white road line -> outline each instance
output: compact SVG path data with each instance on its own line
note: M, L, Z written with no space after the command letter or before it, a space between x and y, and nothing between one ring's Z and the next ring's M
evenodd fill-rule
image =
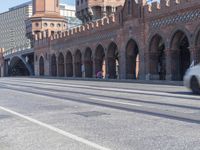
M59 134L71 139L87 145L96 149L101 150L111 150L111 149L103 147L97 144L82 138L67 132L52 126L42 122L29 117L16 112L1 106L0 105L0 109L7 112L19 117L29 121L36 124L46 128Z
M93 100L100 101L113 103L120 104L128 105L141 107L142 105L132 103L122 102L115 101L111 100L107 100L98 98L96 98L93 97L89 99Z
M44 83L42 84L53 86L60 86L80 88L88 88L96 90L114 91L117 92L129 92L135 94L133 93L140 94L148 94L158 96L173 96L171 97L177 96L181 98L195 98L200 97L193 95L189 95L175 94L164 92L158 92L148 91L138 90L130 89L116 88L98 87L86 85L80 85L70 84L54 83L46 83L37 81L33 83L33 82L29 81L24 81L27 83L31 83L35 84L34 83L39 84Z

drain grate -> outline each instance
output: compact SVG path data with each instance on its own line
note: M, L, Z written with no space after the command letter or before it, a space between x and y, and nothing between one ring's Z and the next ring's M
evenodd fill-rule
M0 115L0 120L10 118L12 116L6 115Z
M84 112L72 113L78 115L85 117L96 117L104 115L111 115L106 113L95 111L87 111L89 112Z

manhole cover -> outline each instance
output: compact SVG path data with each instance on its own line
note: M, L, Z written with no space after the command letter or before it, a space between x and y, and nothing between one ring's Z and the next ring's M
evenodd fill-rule
M6 115L0 115L0 119L6 119L11 117L12 116Z
M95 117L105 115L111 115L106 113L95 111L87 111L89 112L84 112L72 113L74 114L86 117Z

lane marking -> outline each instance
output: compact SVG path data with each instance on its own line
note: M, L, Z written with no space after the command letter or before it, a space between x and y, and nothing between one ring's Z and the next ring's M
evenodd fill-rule
M79 88L89 88L95 90L101 90L110 91L123 92L127 92L131 93L132 91L132 94L145 94L159 96L167 96L176 97L178 96L180 98L199 98L198 96L192 95L188 95L174 94L163 92L144 91L140 90L128 89L111 88L90 86L84 85L65 84L59 83L48 83L36 81L36 82L27 81L23 81L26 82L28 85L28 83L37 84L41 84L41 83L46 85L47 87L47 85L54 86L70 87L74 88L72 87ZM15 82L20 86L20 85L18 81ZM6 81L7 82L2 82L4 83L8 82ZM11 81L10 83L12 83ZM22 83L21 85L23 85ZM36 84L35 86L37 86Z
M0 109L14 115L24 119L38 125L46 128L59 134L76 141L80 143L82 143L89 146L99 150L111 150L111 149L104 147L101 146L97 144L82 138L65 131L64 131L60 129L47 124L37 120L21 114L11 110L4 107L0 106Z
M120 104L128 105L135 106L142 107L142 105L132 103L122 102L114 101L110 100L106 100L98 98L95 98L93 97L89 99L93 100L100 101L113 103Z

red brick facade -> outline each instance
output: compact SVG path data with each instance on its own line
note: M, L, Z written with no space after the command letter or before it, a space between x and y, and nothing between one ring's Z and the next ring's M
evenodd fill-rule
M161 3L154 3L150 6L146 4L145 0L138 0L138 4L132 0L126 0L126 1L123 7L119 7L117 12L113 15L103 18L97 21L88 23L68 31L49 37L44 37L41 32L35 36L35 72L36 76L43 75L51 76L96 77L97 73L103 69L107 79L108 78L132 79L171 80L182 80L184 73L192 61L196 63L200 62L200 5L200 0L161 0Z

